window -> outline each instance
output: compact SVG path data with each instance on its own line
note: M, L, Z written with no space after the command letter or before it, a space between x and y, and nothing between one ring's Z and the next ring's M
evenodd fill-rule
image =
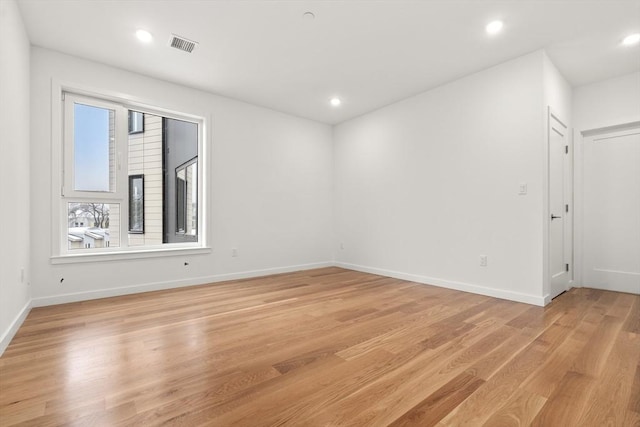
M68 255L80 253L125 252L140 249L161 249L202 247L203 239L199 232L201 189L202 171L198 168L202 147L202 121L177 114L168 114L106 100L64 93L63 183L60 202L66 216L61 232L61 255Z
M144 234L144 174L138 175L129 175L129 233Z
M132 111L128 111L128 133L131 134L141 133L144 132L144 115L142 112Z
M191 161L178 167L175 172L176 182L176 233L185 236L197 236L197 159L192 159Z

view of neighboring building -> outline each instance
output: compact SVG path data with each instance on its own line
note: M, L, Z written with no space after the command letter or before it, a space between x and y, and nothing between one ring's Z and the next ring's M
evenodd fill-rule
M68 249L86 249L110 247L119 247L119 240L118 231L111 233L110 230L118 230L119 224L119 205L115 204L93 203L69 203L68 213L69 217L68 221L69 225L67 235Z
M158 245L163 243L163 160L162 156L163 138L163 118L155 115L130 112L128 171L129 176L143 176L142 207L143 219L141 228L133 226L130 220L128 237L130 246ZM133 120L134 117L140 117L141 122L136 124ZM134 206L132 204L130 216L135 215Z
M110 246L110 234L108 229L104 229L92 227L91 228L81 227L74 227L69 229L68 237L69 245L69 249L78 249L101 248Z
M94 221L90 214L91 213L86 212L82 210L78 210L70 209L69 214L68 225L70 229L73 227L90 227L94 225Z

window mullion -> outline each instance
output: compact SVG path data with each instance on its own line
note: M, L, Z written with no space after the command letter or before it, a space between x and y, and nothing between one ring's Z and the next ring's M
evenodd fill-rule
M118 198L120 201L120 243L122 248L129 247L128 236L129 201L128 192L128 150L129 146L128 137L128 109L120 105L116 111L116 142L115 146L117 159L116 160L116 187Z

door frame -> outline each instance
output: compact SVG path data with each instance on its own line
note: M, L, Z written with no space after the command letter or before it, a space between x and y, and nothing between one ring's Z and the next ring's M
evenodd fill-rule
M574 202L575 206L574 213L574 287L583 287L584 269L584 245L583 247L584 223L584 153L583 149L585 139L600 134L619 132L636 128L640 128L640 121L634 121L582 130L574 130L575 138L578 142L575 146L574 155Z
M566 142L569 151L565 161L566 176L569 181L568 185L569 189L565 201L569 206L569 212L563 214L568 222L566 225L565 244L569 249L568 262L570 266L568 274L569 279L566 290L574 286L575 280L575 246L574 242L575 236L575 199L574 136L574 132L553 108L547 106L546 126L544 150L545 162L544 181L545 195L543 199L543 282L544 306L551 302L551 255L550 240L551 205L550 201L551 193L551 185L550 174L551 170L550 153L550 146L552 127L552 120L556 120L565 128L567 137Z

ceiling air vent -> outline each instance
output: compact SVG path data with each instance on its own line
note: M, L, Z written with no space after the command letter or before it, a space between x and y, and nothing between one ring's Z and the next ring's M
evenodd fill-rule
M194 50L198 43L198 42L193 41L174 34L173 33L169 43L171 47L190 53Z

